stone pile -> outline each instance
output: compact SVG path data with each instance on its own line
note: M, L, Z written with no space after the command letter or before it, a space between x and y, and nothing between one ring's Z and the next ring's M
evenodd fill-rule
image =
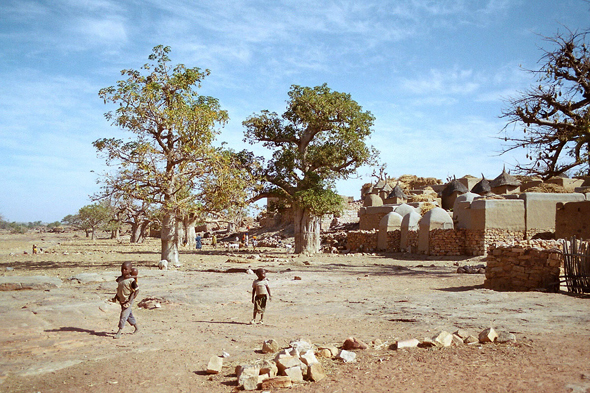
M293 341L288 348L280 350L277 342L271 339L264 342L262 346L262 353L276 353L273 360L264 360L251 364L238 365L235 369L238 385L245 390L255 390L259 388L266 390L276 388L289 387L294 383L300 383L305 380L314 382L318 382L326 377L323 367L316 356L330 358L340 355L336 348L328 346L315 349L310 343L302 340ZM212 358L210 364L215 365L216 359Z
M559 290L559 283L560 267L563 263L563 258L561 254L561 243L554 240L542 240L527 240L515 242L511 244L505 243L499 243L491 245L488 250L486 276L484 283L484 288L502 291L523 291L538 290L555 291Z
M477 264L479 265L467 265L460 267L458 267L457 272L457 273L472 274L485 274L486 270L486 266L482 264Z
M516 342L516 338L514 334L502 331L498 332L493 328L487 328L480 332L477 337L473 335L469 332L463 329L459 329L452 334L446 331L440 331L436 336L425 338L421 341L414 338L403 340L399 340L389 348L393 349L416 348L414 347L427 348L436 347L441 348L453 346L470 345L490 343L507 343Z
M240 364L235 367L235 372L239 388L248 391L261 389L266 391L291 387L293 383L318 382L326 378L323 363L330 359L348 363L357 362L357 350L365 350L371 347L375 350L380 350L386 348L396 350L416 348L443 348L453 346L470 345L492 343L516 343L516 337L511 332L497 331L493 328L486 328L476 336L463 329L459 329L452 334L446 331L440 331L436 336L419 340L415 338L397 341L391 345L378 339L367 344L353 337L346 338L340 349L333 345L315 346L303 340L292 341L288 348L280 349L278 343L272 339L263 342L261 351L266 354L274 354L273 360L263 359L247 364ZM222 371L224 358L230 356L225 352L220 356L212 356L205 371L209 374L217 374Z

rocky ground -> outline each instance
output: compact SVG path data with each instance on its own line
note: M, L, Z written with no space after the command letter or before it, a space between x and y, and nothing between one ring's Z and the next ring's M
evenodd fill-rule
M465 391L500 392L590 392L590 299L561 293L497 292L483 289L483 274L456 274L457 266L482 264L482 259L421 259L400 255L322 255L311 257L295 256L279 248L228 254L224 249L181 250L182 267L162 272L155 267L159 259L159 244L155 239L138 246L106 239L89 240L79 234L0 235L0 316L0 392L181 392L231 392L237 390L235 366L274 356L261 353L262 341L274 338L282 347L299 338L317 345L340 345L351 335L365 342L381 344L357 352L357 362L347 363L331 359L320 359L328 377L318 383L305 382L288 389L293 392L456 392ZM120 340L113 340L120 307L107 301L114 295L119 267L123 261L132 261L139 269L140 299L155 298L162 307L134 310L142 331L134 336L128 326ZM403 339L432 337L442 330L452 332L461 328L476 334L489 326L515 334L517 343L467 345L445 348L391 350L389 345ZM254 275L245 272L258 267L266 267L273 295L265 316L266 325L248 325L251 315L250 291ZM228 352L222 373L210 375L205 372L210 357ZM33 243L44 249L44 254L30 255Z

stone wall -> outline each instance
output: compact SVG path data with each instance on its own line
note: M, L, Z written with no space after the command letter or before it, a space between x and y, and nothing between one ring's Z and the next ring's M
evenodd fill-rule
M485 230L465 230L465 249L464 247L465 255L472 256L485 255Z
M501 291L526 291L540 289L554 291L559 290L559 283L560 267L562 263L561 246L560 242L552 240L531 240L512 243L500 243L490 246L488 250L486 276L484 283L484 288Z
M429 248L428 255L437 256L454 256L465 255L465 234L466 230L462 229L434 229L429 232Z
M416 253L418 249L418 243L419 235L418 231L412 230L408 230L407 235L407 247L409 252L412 253Z
M357 231L349 231L347 238L347 249L353 252L372 252L376 250L377 246L378 231L374 230L367 231L363 230Z
M390 252L400 252L401 232L401 230L396 230L392 231L388 231L387 234L387 251Z

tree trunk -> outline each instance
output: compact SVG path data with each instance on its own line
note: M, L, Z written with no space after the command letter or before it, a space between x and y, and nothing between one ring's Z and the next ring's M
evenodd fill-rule
M236 227L235 223L231 222L228 222L227 225L227 233L234 233L236 231Z
M111 239L120 240L120 229L118 228L111 230Z
M195 224L195 220L185 219L184 223L185 229L185 236L186 244L188 248L195 248L196 244L195 238L196 238Z
M131 228L130 243L139 243L139 240L141 236L141 227L139 223L134 222L132 223L131 224Z
M91 233L91 240L95 241L93 240L95 240L95 230L96 229L92 228Z
M147 237L147 232L151 223L149 220L144 220L140 225L140 229L139 234L138 243L143 243L143 242Z
M178 240L176 228L176 218L174 213L170 211L166 211L162 222L161 233L161 260L167 260L169 264L175 265L178 264Z
M321 221L319 217L312 216L307 210L299 207L294 207L294 225L295 247L295 253L301 253L312 254L320 252L320 227Z

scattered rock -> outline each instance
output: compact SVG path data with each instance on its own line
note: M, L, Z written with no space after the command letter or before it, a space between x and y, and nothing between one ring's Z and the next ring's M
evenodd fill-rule
M497 339L498 335L494 329L492 328L488 328L479 333L479 342L482 343L494 342Z
M420 344L420 341L416 339L407 339L409 340L405 340L397 341L396 345L396 349L410 348L414 348L419 346L418 345Z
M294 280L301 280L303 279L299 276L294 276Z
M223 358L218 356L214 356L210 358L207 368L206 372L209 374L216 374L220 372L221 372L223 365Z
M305 365L310 366L310 365L315 363L319 363L319 362L316 357L313 350L310 350L300 355L300 359Z
M464 344L472 345L476 344L480 343L479 342L478 338L472 335L468 335L463 341Z
M308 366L308 371L307 375L309 379L315 382L319 382L320 381L326 377L326 375L321 364L322 363L316 362L318 363L313 363Z
M274 389L287 388L292 386L292 382L290 378L286 376L278 376L266 380L261 383L261 386L262 390L270 390Z
M260 368L260 374L268 374L270 378L277 376L278 372L278 368L276 363L273 361L265 360L262 364Z
M459 329L453 334L459 337L463 340L469 336L470 336L469 332L463 329Z
M516 342L516 337L514 334L507 332L503 332L503 331L498 333L498 338L497 336L496 342L501 343Z
M290 347L294 349L299 354L310 350L313 349L311 344L305 341L300 339L301 340L297 340L290 343Z
M240 365L236 367L235 371L238 381L238 386L243 386L246 380L250 378L250 379L254 378L257 385L258 381L258 376L260 373L260 368L256 366L252 365Z
M433 339L429 338L426 338L418 345L423 348L428 348L436 346L436 344Z
M273 353L278 351L279 350L279 346L277 342L273 339L271 339L263 342L262 351L264 353Z
M342 348L345 350L352 350L359 349L363 350L368 348L367 344L353 337L348 337L344 342Z
M319 348L317 352L317 356L325 358L332 358L333 356L331 351L329 350L331 349L323 348Z
M447 347L451 346L453 340L453 336L449 332L443 331L441 331L437 336L433 338L433 340L437 346L442 347Z
M355 362L356 358L356 353L349 351L342 349L344 350L341 350L337 357L346 363Z
M457 335L455 334L453 334L452 337L452 345L455 346L459 346L464 344L463 339Z
M302 370L300 366L295 366L286 369L283 371L284 375L289 377L292 382L303 382L303 374Z

